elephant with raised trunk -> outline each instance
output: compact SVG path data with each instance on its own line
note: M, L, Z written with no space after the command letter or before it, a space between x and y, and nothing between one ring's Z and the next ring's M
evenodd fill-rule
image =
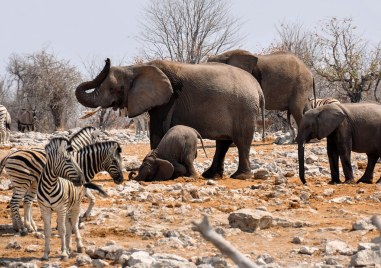
M288 52L278 52L265 55L255 55L245 50L238 49L226 52L222 54L208 57L208 62L219 62L238 67L250 73L257 79L261 86L265 97L266 104L265 106L267 110L274 110L287 111L288 121L291 128L293 139L295 135L290 120L290 113L293 117L298 127L299 127L301 119L306 108L309 104L308 98L313 91L314 98L316 99L314 80L312 73L306 65L297 57L293 54Z
M206 153L201 135L194 129L183 125L176 125L170 129L164 136L156 149L152 150L144 159L142 165L140 166L138 175L136 177L132 171L129 175L129 179L133 179L138 181L157 180L165 180L182 176L198 178L198 174L193 165L194 160L197 156L197 138L199 138L206 156Z
M354 104L350 103L334 103L321 106L305 113L301 121L299 131L296 140L298 144L299 174L301 180L305 185L304 154L304 144L310 140L315 138L320 139L327 137L327 150L331 172L331 183L336 184L341 183L339 176L339 158L340 158L345 178L345 183L354 183L354 178L351 163L351 151L367 154L368 162L365 172L358 182L368 183L372 183L374 167L379 157L381 157L381 105L370 103L358 103ZM381 183L381 177L377 182Z
M230 146L234 142L238 148L239 156L239 163L237 171L230 176L234 178L252 178L249 162L249 152L255 128L255 120L261 108L263 117L264 99L259 83L251 75L244 71L226 64L210 63L196 65L162 60L158 60L143 64L128 66L112 67L108 58L104 67L94 80L82 83L76 88L76 97L82 105L93 108L97 107L127 110L129 117L133 117L148 111L150 116L150 140L151 148L155 149L169 128L179 124L188 126L197 130L203 138L216 140L216 150L211 167L202 174L204 178L223 177L225 155ZM95 88L91 93L86 91Z

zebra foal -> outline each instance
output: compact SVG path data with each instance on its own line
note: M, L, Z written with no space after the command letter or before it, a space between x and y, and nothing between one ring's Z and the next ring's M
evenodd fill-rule
M40 208L44 224L45 246L44 251L43 260L48 260L50 251L51 223L52 211L57 212L58 231L61 239L61 255L62 259L67 259L70 246L71 232L72 227L76 236L77 246L77 252L83 252L83 243L78 228L78 222L80 207L80 201L83 193L82 186L85 181L84 176L80 168L73 158L70 152L72 149L69 142L66 138L54 138L45 146L46 156L46 162L39 179L37 190L37 198ZM68 229L66 233L66 226Z

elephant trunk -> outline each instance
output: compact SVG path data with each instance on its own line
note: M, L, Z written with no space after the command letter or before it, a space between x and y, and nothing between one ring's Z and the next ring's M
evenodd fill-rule
M99 98L100 97L96 98L97 97L100 84L104 81L107 76L109 72L111 63L109 58L108 57L105 61L105 65L102 71L91 81L84 82L79 85L76 89L75 94L78 101L79 102L86 107L95 108L102 105L97 101L101 99ZM86 90L92 89L96 88L93 92L89 93L86 93Z
M304 158L304 142L298 142L298 153L299 171L299 175L300 179L303 184L306 184L305 175Z
M135 171L131 171L129 174L128 178L130 179L128 180L143 181L144 181L144 177L143 179L141 175L140 173L140 171L137 175Z

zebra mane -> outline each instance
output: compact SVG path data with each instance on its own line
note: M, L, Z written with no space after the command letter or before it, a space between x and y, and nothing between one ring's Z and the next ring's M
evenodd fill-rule
M52 150L56 150L62 146L64 144L70 151L71 146L70 145L70 141L65 137L53 137L55 138L51 138L49 142L45 147L46 152L47 151Z
M70 141L74 139L78 136L85 132L89 132L97 130L96 129L96 128L92 126L86 126L79 130L70 137Z
M117 147L121 153L121 148L120 144L116 141L101 141L103 142L98 142L91 144L85 146L78 151L80 151L89 150L90 148L99 147L103 148L104 147L108 147L112 145L116 144L119 146Z

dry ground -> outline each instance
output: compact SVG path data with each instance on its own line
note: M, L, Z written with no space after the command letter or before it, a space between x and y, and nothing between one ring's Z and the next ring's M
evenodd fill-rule
M231 243L254 259L260 254L267 253L274 257L276 262L283 266L305 262L309 263L322 261L325 257L322 249L325 239L340 239L356 249L360 241L367 242L379 235L376 231L352 231L352 224L361 218L368 217L380 213L380 201L368 197L381 190L378 185L328 185L329 177L307 178L309 187L301 185L299 178L296 176L289 178L288 188L294 196L300 196L304 191L310 194L307 202L294 203L290 199L290 195L272 196L274 185L274 177L265 181L251 180L235 180L225 177L217 182L219 186L224 186L230 189L248 189L252 186L261 185L258 189L251 191L252 198L233 202L219 195L200 203L188 202L166 201L165 197L172 193L164 193L164 202L140 201L127 201L122 197L113 197L113 200L97 197L96 207L114 207L130 205L142 205L147 213L145 217L146 221L141 223L142 227L159 224L169 229L180 229L191 224L192 219L199 221L203 218L200 212L206 208L212 208L210 216L212 225L222 222L222 227L228 228L227 213L239 208L255 208L261 206L265 206L269 212L279 215L283 213L293 220L310 224L297 228L285 228L277 226L252 233L237 232L226 237ZM125 215L121 215L117 217L110 217L101 225L87 224L81 231L86 245L94 244L98 246L103 246L107 240L114 240L118 244L128 248L139 248L150 251L172 253L188 258L196 256L212 256L219 253L212 245L206 242L197 247L185 248L172 248L165 245L154 246L158 238L152 237L142 237L135 232L131 232L130 227L134 223L132 218ZM11 227L10 213L6 203L0 203L0 259L21 260L26 261L42 257L44 240L30 235L24 237L16 236ZM290 151L296 151L296 145L277 146L268 141L264 144L257 142L252 145L255 150L271 153L272 149ZM123 146L123 154L132 155L138 155L140 161L149 150L148 143ZM300 236L304 238L304 245L321 249L310 256L296 253L301 246L291 243L293 236ZM205 187L211 187L202 179L179 178L173 181L160 182L166 184L189 183ZM52 238L51 262L58 262L59 240L57 236ZM95 180L106 188L115 186L107 175L97 175ZM149 211L165 207L167 215L160 219L151 218ZM340 196L351 196L354 202L350 203L331 203L326 201ZM43 227L37 203L33 209L34 218L42 231ZM8 243L15 240L23 247L19 250L5 249ZM40 245L37 252L29 253L24 250L30 244ZM214 151L213 143L207 142L207 151L210 158ZM333 194L328 197L323 196L323 191L328 188L334 188ZM191 206L190 210L182 214L177 211L183 205ZM377 163L375 178L379 178L381 173L381 164ZM2 147L0 151L0 157L4 157L10 149ZM76 258L72 258L62 266L65 267L74 264ZM236 157L236 150L229 150L228 158ZM198 160L202 161L205 157L203 153L199 148ZM0 194L11 196L11 191L2 191ZM336 254L336 259L345 258ZM124 179L128 179L127 172ZM57 235L57 230L52 233ZM145 183L154 184L159 182ZM192 236L197 234L186 234ZM239 190L233 193L238 194ZM311 144L307 146L317 146Z

